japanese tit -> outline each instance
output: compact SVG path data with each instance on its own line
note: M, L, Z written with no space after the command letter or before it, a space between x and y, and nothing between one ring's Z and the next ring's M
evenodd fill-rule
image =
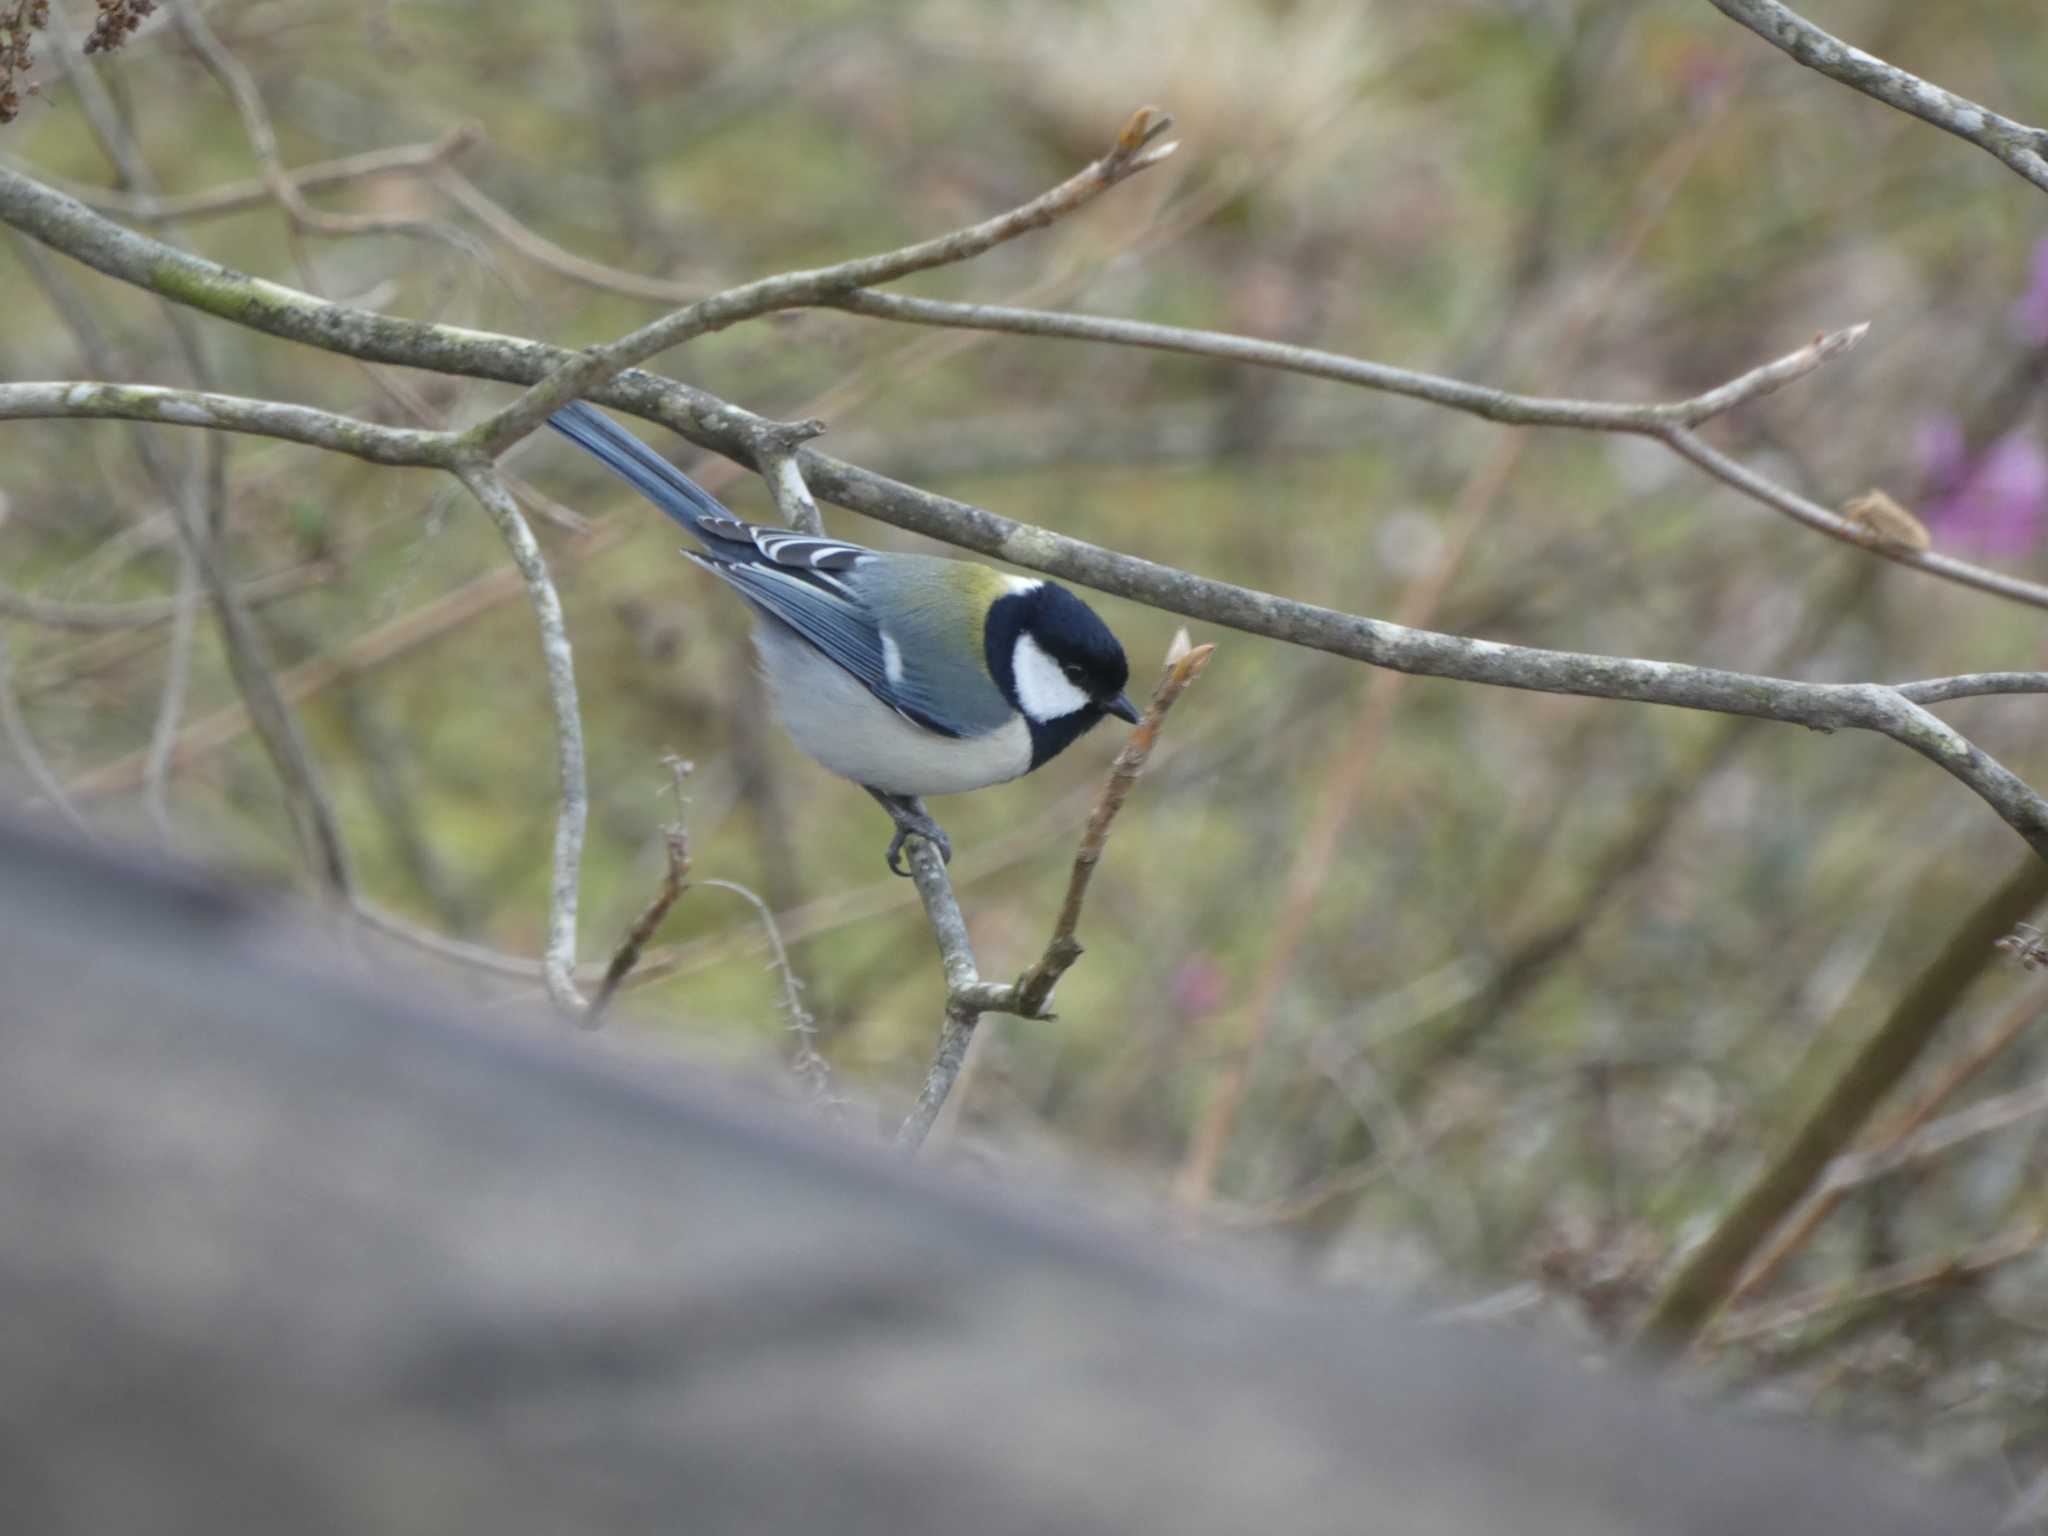
M950 841L920 805L918 797L967 791L1019 777L1047 762L1108 714L1135 724L1139 716L1124 692L1129 667L1118 640L1091 609L1062 586L964 561L890 553L742 521L642 441L587 404L576 402L555 413L549 423L653 501L702 545L685 555L733 588L755 610L754 640L775 713L800 747L827 769L868 789L897 824L886 858L893 872L907 874L898 857L907 835L924 836L949 860Z

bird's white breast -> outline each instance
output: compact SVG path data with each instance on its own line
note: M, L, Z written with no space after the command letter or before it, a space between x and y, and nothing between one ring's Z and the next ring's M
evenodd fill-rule
M948 738L914 724L883 703L843 669L825 659L806 642L771 624L755 625L755 644L775 715L800 747L830 771L861 784L900 795L939 795L964 792L1024 775L1031 765L1032 745L1028 726L1020 715L993 732L969 738Z

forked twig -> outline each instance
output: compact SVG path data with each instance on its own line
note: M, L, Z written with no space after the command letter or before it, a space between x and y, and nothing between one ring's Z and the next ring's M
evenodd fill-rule
M1152 752L1167 711L1207 665L1214 648L1209 644L1190 648L1185 630L1177 633L1147 712L1114 762L1082 837L1065 897L1044 954L1013 985L982 982L966 925L939 853L921 838L911 838L906 849L912 876L938 943L947 982L945 1010L939 1042L919 1097L895 1137L897 1149L912 1157L921 1148L961 1073L980 1016L991 1011L1044 1020L1054 986L1083 951L1074 936L1087 889L1113 821Z
M1148 761L1167 711L1206 667L1214 652L1213 645L1190 646L1185 629L1179 631L1167 658L1165 670L1147 712L1114 761L1077 850L1066 893L1044 954L1017 979L1015 1011L1023 1017L1044 1018L1057 982L1084 951L1075 934L1086 893L1102 854L1110 827Z

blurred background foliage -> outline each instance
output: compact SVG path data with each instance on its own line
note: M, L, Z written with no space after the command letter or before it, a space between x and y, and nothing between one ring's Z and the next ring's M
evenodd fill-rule
M582 258L698 291L934 234L1023 200L1099 152L1141 102L1176 113L1179 155L1055 229L909 287L1249 332L1538 392L1636 400L1683 396L1862 318L1875 328L1852 357L1712 427L1717 443L1824 504L1879 486L1922 513L1942 549L2047 577L2048 203L1985 154L1806 72L1698 2L1257 3L539 4L262 1L207 11L258 83L291 166L477 129L453 165L533 233ZM1625 1323L1976 902L2023 861L2022 845L1959 786L1887 741L1391 676L1244 636L1197 633L1220 648L1111 839L1054 1024L988 1020L941 1151L1164 1192L1229 1070L1248 1072L1207 1211L1218 1225L1276 1230L1317 1274L1550 1310L1596 1332ZM913 331L823 312L708 335L657 366L766 415L826 418L829 450L879 471L1110 547L1331 606L1505 640L1830 680L2048 666L2041 614L1875 561L1740 500L1642 440L1514 431L1329 383L1083 344ZM531 956L544 916L555 760L531 617L514 585L486 604L461 595L506 564L494 530L436 479L244 438L230 443L229 564L247 576L311 567L314 580L260 610L340 809L365 896L440 934ZM568 605L591 758L582 955L600 960L659 883L672 753L694 761L689 819L697 875L746 883L780 912L824 1049L857 1120L898 1110L923 1074L941 983L913 892L882 870L883 816L760 723L739 607L675 555L675 531L544 434L509 466L559 510L537 524ZM2040 1458L2043 1267L2023 1257L1972 1287L1934 1286L1718 1357L1730 1375L1950 1454ZM430 220L461 239L297 234L275 203L171 226L167 235L236 267L393 312L580 344L628 330L665 306L569 278L503 241L435 174L411 171L313 191L317 207ZM163 502L120 424L38 423L0 436L0 573L17 590L98 603L174 593L180 564ZM13 623L4 631L28 729L99 828L156 838L136 785L167 674L167 626L91 635ZM2044 1123L2031 1119L1856 1195L1774 1283L1779 1297L1976 1241L2041 1213ZM1012 975L1041 943L1115 737L1106 728L1034 778L935 807L960 849L954 869L987 975ZM681 960L623 1001L613 1027L772 1064L789 1040L752 914L726 892L688 892L662 932ZM212 726L235 693L202 623L168 805L174 846L245 875L305 887L274 775L248 734ZM1819 20L1870 49L2025 120L2048 120L2048 41L2036 0L1836 0ZM155 302L0 237L0 369L8 379L92 377L72 316L90 316L127 380L186 381ZM235 110L161 16L97 69L167 192L199 191L256 174ZM470 419L504 393L464 379L404 378L206 322L217 386L395 421ZM59 185L116 186L50 45L0 156ZM1984 698L1947 712L2031 783L2048 782L2039 702ZM2044 995L2014 964L1991 965L1946 1024L1944 1055ZM1146 680L1178 621L1102 598ZM2039 1031L2024 1031L1948 1108L2039 1075ZM745 516L771 515L758 483L669 442ZM835 533L896 549L911 537L832 511ZM479 997L532 988L456 971Z

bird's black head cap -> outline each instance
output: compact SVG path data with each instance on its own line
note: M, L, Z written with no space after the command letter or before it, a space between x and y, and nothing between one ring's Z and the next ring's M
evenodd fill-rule
M986 659L991 673L1008 699L1025 715L1033 737L1033 768L1055 755L1109 713L1136 723L1137 714L1123 693L1130 672L1123 647L1099 616L1069 590L1049 582L1032 582L1000 597L990 610L986 628Z

